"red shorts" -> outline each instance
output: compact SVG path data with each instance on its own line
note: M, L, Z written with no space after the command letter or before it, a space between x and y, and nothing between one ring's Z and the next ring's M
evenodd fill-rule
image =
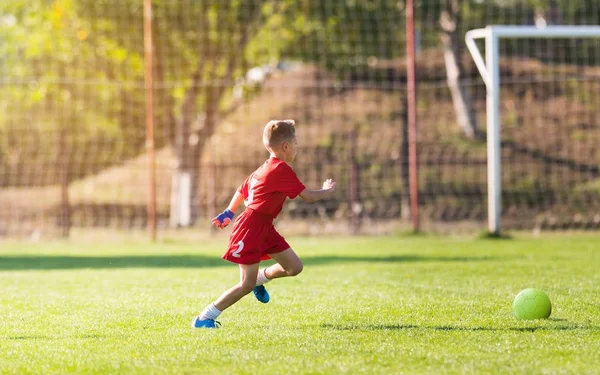
M228 249L222 258L234 263L247 265L259 263L262 260L266 260L270 259L269 254L275 254L286 250L291 247L285 240L276 230L273 225L273 217L255 211L248 208L238 217L233 226L233 230L230 237Z

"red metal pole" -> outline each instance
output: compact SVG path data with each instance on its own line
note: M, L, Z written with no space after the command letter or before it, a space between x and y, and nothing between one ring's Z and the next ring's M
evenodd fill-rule
M148 198L147 202L148 230L152 242L156 240L156 187L155 162L154 128L153 119L153 50L152 27L152 5L151 0L144 0L144 41L145 63L145 97L146 139L146 147L148 162Z
M420 225L419 226L418 185L417 141L417 124L416 101L415 41L414 12L414 0L407 0L406 5L406 31L407 39L406 43L407 53L407 96L409 155L409 177L410 185L411 215L413 227L413 231L419 231Z

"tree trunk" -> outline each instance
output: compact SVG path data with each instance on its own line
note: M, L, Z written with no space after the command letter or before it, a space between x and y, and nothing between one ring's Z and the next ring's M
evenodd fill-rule
M192 77L192 84L186 93L180 115L175 122L175 154L177 162L172 181L170 222L172 227L191 226L200 215L199 210L199 183L201 164L201 156L207 141L212 137L218 121L220 104L228 87L221 82L232 82L236 67L244 61L243 54L252 34L254 28L262 22L260 15L262 1L257 1L249 12L247 20L241 26L239 37L236 45L231 46L231 50L218 52L212 51L214 55L209 59L208 39L204 41L203 46L202 57ZM196 103L200 94L201 83L204 83L204 109L198 117L196 110ZM213 84L202 81L208 67L212 70L206 75L220 81ZM225 69L222 75L218 75L218 70L224 61ZM224 32L220 37L227 37Z
M208 86L205 92L206 110L194 120L192 121L191 98L188 106L184 103L182 114L177 122L176 141L176 157L177 163L172 182L170 221L172 227L184 227L194 224L200 215L199 194L199 180L201 173L201 159L206 143L214 133L218 119L218 109L225 90L222 86ZM193 96L195 101L197 93L192 93L188 99Z
M192 141L190 124L197 96L197 87L195 84L188 92L183 103L181 114L176 120L175 143L175 157L176 163L172 177L170 213L170 223L171 227L186 227L192 224L192 218L191 207L192 203L191 186L195 172L192 165L193 146Z
M471 139L475 139L481 137L477 122L476 114L469 94L460 82L464 71L462 64L459 39L457 30L460 23L460 13L462 0L445 0L440 17L440 25L442 29L441 38L444 49L444 57L447 75L447 83L450 90L455 112L457 122L462 129L465 136Z

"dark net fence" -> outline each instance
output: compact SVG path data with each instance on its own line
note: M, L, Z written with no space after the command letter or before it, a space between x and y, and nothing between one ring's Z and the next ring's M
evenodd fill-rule
M268 155L261 143L261 130L268 119L296 119L301 150L293 167L307 186L317 188L330 176L339 182L336 196L311 205L298 199L288 203L279 223L286 230L306 233L347 232L359 233L390 232L409 226L409 206L405 21L404 2L395 0L345 1L174 0L153 2L154 116L155 131L158 231L176 227L208 228L209 219L225 207L237 187ZM148 179L145 140L143 0L10 0L0 2L0 235L66 235L74 228L144 229L147 224ZM559 40L513 40L501 42L501 99L503 186L503 227L511 229L600 228L600 38ZM600 8L596 1L416 1L418 143L420 208L424 229L475 230L485 228L487 214L485 86L464 46L465 31L491 24L530 25L598 25Z

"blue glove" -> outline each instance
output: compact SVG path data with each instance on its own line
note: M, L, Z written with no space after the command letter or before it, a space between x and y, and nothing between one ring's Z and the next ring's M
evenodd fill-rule
M234 217L234 213L228 209L227 209L213 219L211 220L212 224L219 228L223 229L224 228L232 221Z

